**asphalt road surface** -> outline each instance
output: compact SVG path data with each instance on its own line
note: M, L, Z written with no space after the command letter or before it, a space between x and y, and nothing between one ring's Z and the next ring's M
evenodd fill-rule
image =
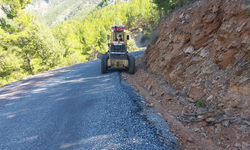
M150 149L154 150L169 149L174 149L171 132L169 136L169 143L163 142L158 138L157 131L147 119L138 113L142 109L135 101L133 97L130 93L135 93L131 87L123 86L119 73L119 71L111 71L105 74L100 74L100 60L96 60L85 63L82 63L46 72L21 81L16 82L4 87L0 88L0 150L27 150L74 149L105 149L109 150L114 149L140 149L145 150ZM143 52L137 52L132 55L137 55Z

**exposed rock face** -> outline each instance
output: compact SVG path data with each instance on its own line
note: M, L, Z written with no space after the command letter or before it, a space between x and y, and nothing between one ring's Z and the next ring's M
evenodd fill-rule
M179 90L182 95L196 101L201 98L208 101L212 101L215 105L210 106L215 110L220 110L226 115L238 115L248 117L250 116L250 54L250 2L245 0L212 0L208 1L199 1L183 10L174 13L170 16L162 20L157 29L159 37L155 45L149 45L142 58L139 63L143 66L147 68L148 71L165 81L176 90Z

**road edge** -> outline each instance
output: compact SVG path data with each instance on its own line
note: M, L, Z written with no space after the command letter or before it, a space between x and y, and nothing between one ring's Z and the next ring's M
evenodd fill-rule
M161 114L156 112L155 110L151 108L146 106L146 102L145 101L134 89L129 83L125 81L120 72L119 71L119 75L121 86L123 90L129 97L138 107L139 108L136 113L146 121L148 126L152 129L156 136L162 143L166 148L171 149L179 149L178 145L177 144L177 139L171 132L168 124Z

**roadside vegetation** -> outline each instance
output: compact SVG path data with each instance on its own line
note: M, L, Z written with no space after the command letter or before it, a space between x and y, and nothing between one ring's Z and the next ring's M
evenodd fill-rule
M52 28L38 21L37 17L28 12L24 12L24 8L33 0L0 0L0 5L6 16L0 19L0 86L41 72L60 67L95 59L98 52L103 53L107 51L107 35L110 34L110 29L113 24L123 24L129 28L135 26L139 20L145 22L152 22L156 25L158 24L160 17L159 10L155 5L159 5L155 0L153 4L151 0L133 0L129 2L119 2L110 6L106 6L102 8L99 6L82 20L74 19L75 20L64 21L57 26ZM130 40L129 46L131 51L132 50L136 49L132 40Z
M183 5L190 1L191 0L153 0L153 4L154 2L157 6L157 8L159 12L160 17L165 16L165 15L170 13L175 9L178 7Z

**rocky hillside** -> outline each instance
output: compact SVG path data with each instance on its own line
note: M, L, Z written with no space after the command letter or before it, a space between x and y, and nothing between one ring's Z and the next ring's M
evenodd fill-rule
M142 88L137 87L137 91L142 91L143 86L149 93L149 106L157 108L168 121L173 117L180 122L182 127L190 131L186 132L186 136L179 136L181 147L188 150L188 147L199 148L200 143L209 147L208 149L227 149L225 148L238 149L245 148L250 146L250 56L250 2L247 0L205 0L203 1L197 1L165 17L157 27L158 39L154 45L149 45L143 56L138 62L137 68L138 70L135 76ZM180 128L176 129L178 123L174 123L171 128L179 134L185 134L180 132ZM190 144L183 144L186 142Z
M150 72L159 76L175 89L179 91L181 95L186 96L188 101L195 101L201 99L208 103L214 103L210 108L222 110L226 115L232 115L239 111L243 114L250 114L249 106L250 106L250 44L250 5L242 0L240 1L228 1L224 0L216 1L210 1L198 2L193 6L185 10L173 14L162 21L157 30L159 33L159 38L155 44L148 47L143 57L144 63Z

